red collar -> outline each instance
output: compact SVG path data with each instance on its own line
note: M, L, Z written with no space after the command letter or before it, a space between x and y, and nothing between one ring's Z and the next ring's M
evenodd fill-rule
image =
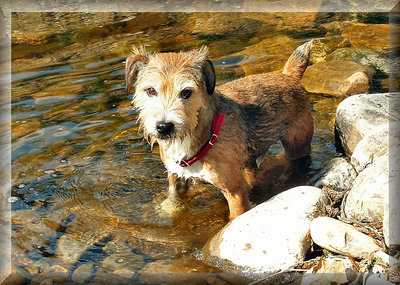
M217 115L217 113L215 113L212 126L211 132L211 136L209 140L197 154L191 158L187 160L182 160L179 164L179 166L184 167L190 166L199 160L206 155L213 145L217 143L218 141L218 134L220 130L224 120L225 116L225 114L221 113Z

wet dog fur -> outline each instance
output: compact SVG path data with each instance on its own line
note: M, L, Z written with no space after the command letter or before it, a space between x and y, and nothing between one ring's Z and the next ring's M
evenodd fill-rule
M134 48L131 55L127 58L125 70L127 95L134 90L133 104L139 111L139 117L145 136L151 143L158 142L160 149L160 156L168 172L169 186L169 201L177 201L182 193L187 190L187 178L199 178L213 184L221 190L227 201L231 220L250 209L248 194L265 167L263 163L268 163L268 159L264 160L269 147L276 142L281 141L288 159L293 160L309 155L311 150L311 141L313 134L313 121L309 107L308 96L300 81L309 61L311 42L307 42L296 49L288 59L282 73L275 72L252 75L217 86L213 65L208 56L208 49L204 47L198 50L174 53L151 53L142 48ZM216 112L227 115L218 136L218 141L202 159L187 167L181 167L177 162L194 156L209 140L213 117Z

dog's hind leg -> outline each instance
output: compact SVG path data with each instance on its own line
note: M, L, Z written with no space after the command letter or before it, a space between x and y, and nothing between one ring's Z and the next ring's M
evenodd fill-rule
M313 120L311 113L308 109L307 111L302 114L291 124L290 128L284 131L281 140L283 146L285 150L286 159L293 160L309 155L311 151L311 143L314 131Z

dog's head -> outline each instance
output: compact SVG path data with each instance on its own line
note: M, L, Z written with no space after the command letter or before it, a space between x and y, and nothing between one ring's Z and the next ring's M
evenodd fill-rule
M204 47L199 50L194 50L189 52L169 53L151 53L142 48L134 48L131 55L127 58L125 70L126 90L127 95L134 89L133 104L140 112L139 117L145 134L163 140L173 139L178 137L182 138L190 134L198 124L198 115L202 108L206 108L207 102L214 91L215 85L215 74L213 66L208 57L208 49Z

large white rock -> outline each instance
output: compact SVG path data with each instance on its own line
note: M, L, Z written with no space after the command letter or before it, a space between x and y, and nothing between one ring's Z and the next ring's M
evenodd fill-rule
M349 97L342 101L338 106L336 116L335 128L337 139L340 139L341 144L347 156L350 157L353 153L358 143L365 137L377 131L377 127L387 126L389 122L389 94L361 94Z
M239 271L243 273L250 273L273 272L291 267L303 261L306 253L310 246L310 241L308 236L310 223L318 209L318 205L322 195L322 190L316 187L306 186L300 186L288 190L277 195L236 218L222 229L219 233L210 240L203 249L204 261L222 268L226 271Z
M391 179L389 176L389 155L387 152L386 154L377 159L374 163L362 171L355 180L353 186L344 202L344 213L346 217L365 222L382 222L384 214L384 200L389 194L389 180Z
M311 236L313 241L320 246L333 252L348 256L349 255L356 258L369 258L371 255L380 250L380 246L376 245L373 239L357 230L352 226L335 219L327 217L318 217L311 222Z
M315 177L309 182L317 187L321 188L325 186L331 189L338 191L347 191L352 188L354 179L357 177L357 173L353 167L346 159L342 157L338 157L331 160L324 164L321 169Z

